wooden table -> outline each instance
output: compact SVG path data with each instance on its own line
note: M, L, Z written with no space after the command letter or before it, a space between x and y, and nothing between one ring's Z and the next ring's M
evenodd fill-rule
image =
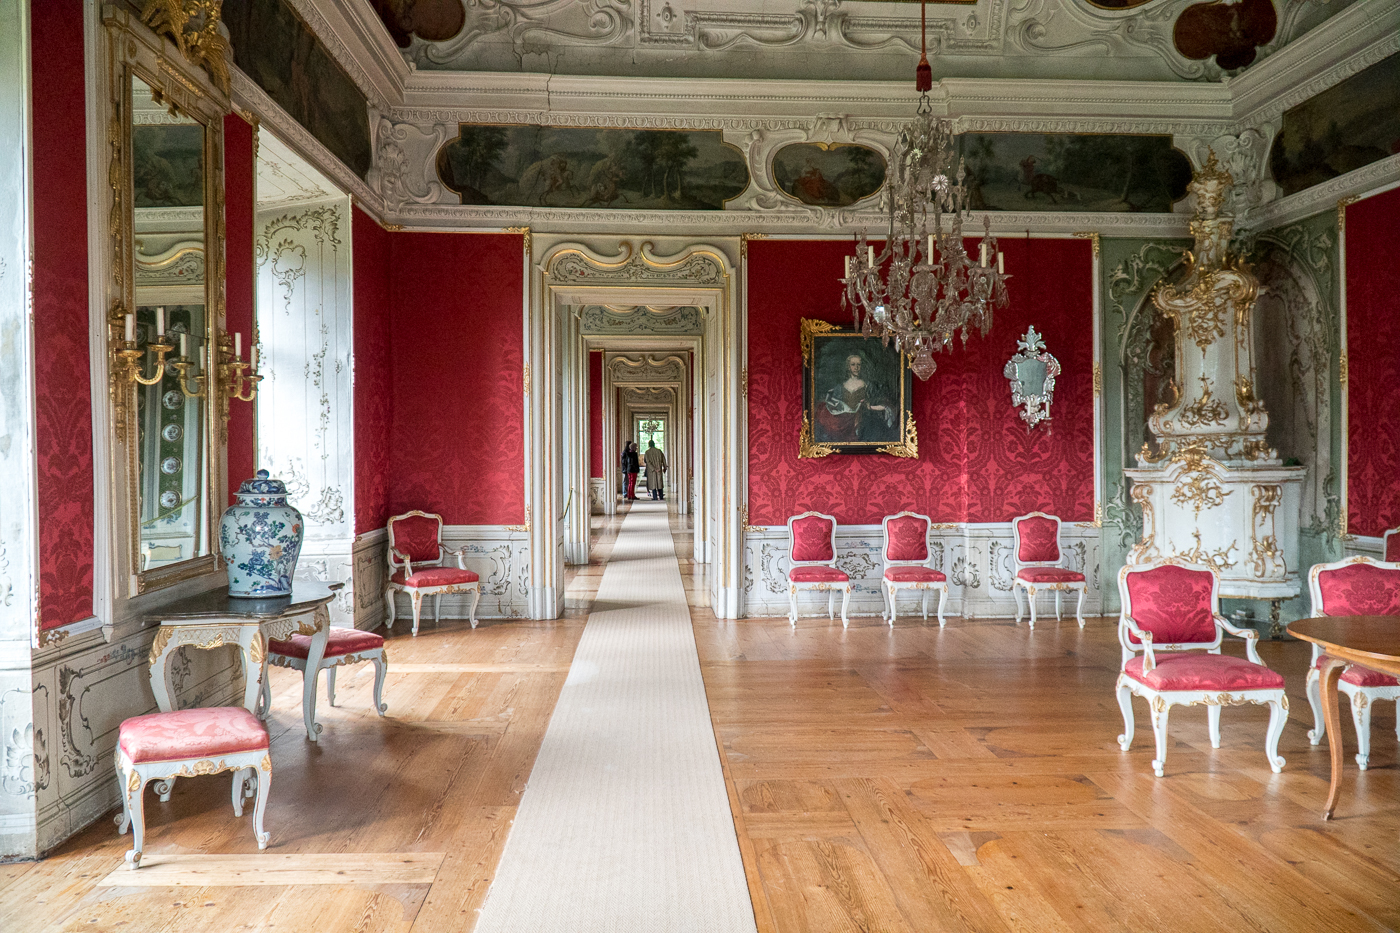
M1344 764L1339 703L1338 679L1347 665L1354 663L1400 677L1400 616L1331 616L1299 620L1288 624L1289 634L1321 646L1328 659L1320 671L1320 687L1331 760L1331 782L1323 816L1329 820L1333 815L1339 795L1340 779Z
M328 603L344 583L327 584L313 581L295 581L290 596L266 598L230 597L224 588L177 601L146 614L146 620L160 623L150 653L150 682L159 710L168 712L175 709L170 670L171 656L181 647L208 649L228 645L239 647L245 676L244 707L255 713L261 684L266 674L267 642L287 639L297 633L311 636L303 688L303 715L308 738L315 742L322 727L315 722L317 667L324 654L330 626Z

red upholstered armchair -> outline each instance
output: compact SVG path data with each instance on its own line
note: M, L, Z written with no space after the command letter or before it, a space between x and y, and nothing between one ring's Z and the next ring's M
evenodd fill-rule
M837 525L833 516L817 512L808 511L788 519L789 537L789 571L790 623L795 629L797 618L797 594L800 589L828 592L828 616L833 617L835 591L843 592L841 613L843 628L848 625L847 612L850 594L850 582L847 574L836 568L835 535Z
M387 626L391 629L396 619L395 591L408 592L412 602L413 622L412 635L418 634L422 598L427 595L434 596L434 622L439 621L441 595L472 592L473 598L469 616L472 628L477 626L476 611L480 596L479 575L465 568L465 549L448 549L441 542L442 519L440 515L415 510L389 518L388 524L388 578L385 595L389 611ZM456 556L457 567L443 567L443 562L448 555Z
M1400 563L1375 561L1366 557L1353 557L1338 562L1314 565L1308 574L1313 616L1338 615L1396 615L1397 638L1400 638ZM1357 764L1365 771L1369 764L1371 714L1375 700L1400 701L1400 680L1391 675L1353 664L1347 667L1340 676L1337 689L1349 697L1358 743ZM1320 646L1314 644L1306 682L1306 692L1314 717L1314 728L1307 733L1311 743L1317 746L1326 732L1321 703L1320 669L1327 659ZM1400 711L1397 711L1397 739L1400 739Z
M1078 625L1084 627L1083 607L1087 589L1086 577L1083 573L1060 567L1062 553L1059 544L1060 518L1041 512L1032 512L1012 520L1014 544L1013 557L1015 572L1013 591L1017 604L1017 623L1023 616L1022 589L1026 594L1030 609L1029 627L1033 630L1036 620L1036 596L1038 591L1054 591L1057 622L1062 618L1062 592L1078 591L1076 614Z
M1394 528L1386 531L1383 536L1383 560L1387 562L1400 562L1400 528Z
M935 590L939 592L937 617L941 628L945 623L944 611L947 598L946 574L932 568L932 556L928 543L928 536L931 520L928 516L908 511L903 511L895 515L885 517L882 522L884 542L882 552L884 568L881 590L885 598L887 621L892 628L896 617L896 599L899 591L912 589L920 593L923 619L927 620L929 592Z
M1168 713L1172 705L1206 705L1211 746L1219 748L1221 706L1267 703L1271 710L1265 741L1266 756L1274 773L1280 772L1285 762L1277 753L1278 741L1289 713L1282 676L1263 665L1257 652L1258 632L1233 626L1219 614L1218 580L1212 569L1171 558L1122 567L1118 580L1122 608L1119 629L1123 665L1115 686L1126 729L1118 738L1121 750L1129 750L1134 734L1133 694L1148 701L1156 743L1155 774L1162 777L1167 744ZM1247 660L1220 654L1223 630L1246 639Z

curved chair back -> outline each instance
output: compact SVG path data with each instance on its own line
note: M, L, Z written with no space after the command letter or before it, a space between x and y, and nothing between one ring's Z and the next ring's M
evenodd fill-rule
M835 547L836 521L834 516L813 511L809 511L788 518L789 538L789 561L792 566L811 565L834 566L836 556Z
M1376 561L1367 557L1350 557L1341 561L1314 565L1308 573L1313 616L1364 615L1400 615L1400 563Z
M1012 519L1014 545L1013 556L1016 569L1033 566L1054 566L1060 564L1061 552L1058 542L1061 520L1056 516L1036 511Z
M1218 653L1222 638L1222 629L1217 619L1219 612L1218 577L1209 567L1169 558L1123 567L1118 575L1121 607L1119 634L1125 664L1137 652L1144 650L1144 644L1134 629L1152 634L1151 645L1154 650L1203 649Z
M894 515L885 517L882 522L883 530L883 542L882 555L885 566L928 566L931 556L927 538L932 521L928 516L910 511L902 511Z
M389 547L388 554L390 565L395 567L407 562L418 565L436 565L442 561L441 542L442 517L437 514L414 510L391 518L387 522Z

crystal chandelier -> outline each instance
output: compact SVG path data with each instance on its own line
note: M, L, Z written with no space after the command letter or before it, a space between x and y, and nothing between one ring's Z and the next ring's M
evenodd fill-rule
M911 370L924 381L937 369L932 353L949 348L959 329L965 344L973 327L985 336L991 326L993 309L1007 305L1005 265L986 216L977 262L971 260L964 247L962 222L968 206L964 166L954 153L951 121L934 119L928 94L933 82L925 47L916 72L916 86L921 95L915 118L901 133L890 155L888 183L889 228L882 252L877 255L862 230L856 237L856 255L846 257L842 306L852 308L856 327L868 336L878 336L911 357Z

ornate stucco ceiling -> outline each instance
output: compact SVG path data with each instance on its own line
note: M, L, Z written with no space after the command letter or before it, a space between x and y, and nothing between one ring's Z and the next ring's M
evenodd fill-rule
M569 75L697 78L911 80L919 49L919 4L878 0L361 0L371 6L412 63L420 70L530 72ZM975 77L1120 80L1211 80L1270 55L1355 0L976 0L928 4L928 36L935 77Z

